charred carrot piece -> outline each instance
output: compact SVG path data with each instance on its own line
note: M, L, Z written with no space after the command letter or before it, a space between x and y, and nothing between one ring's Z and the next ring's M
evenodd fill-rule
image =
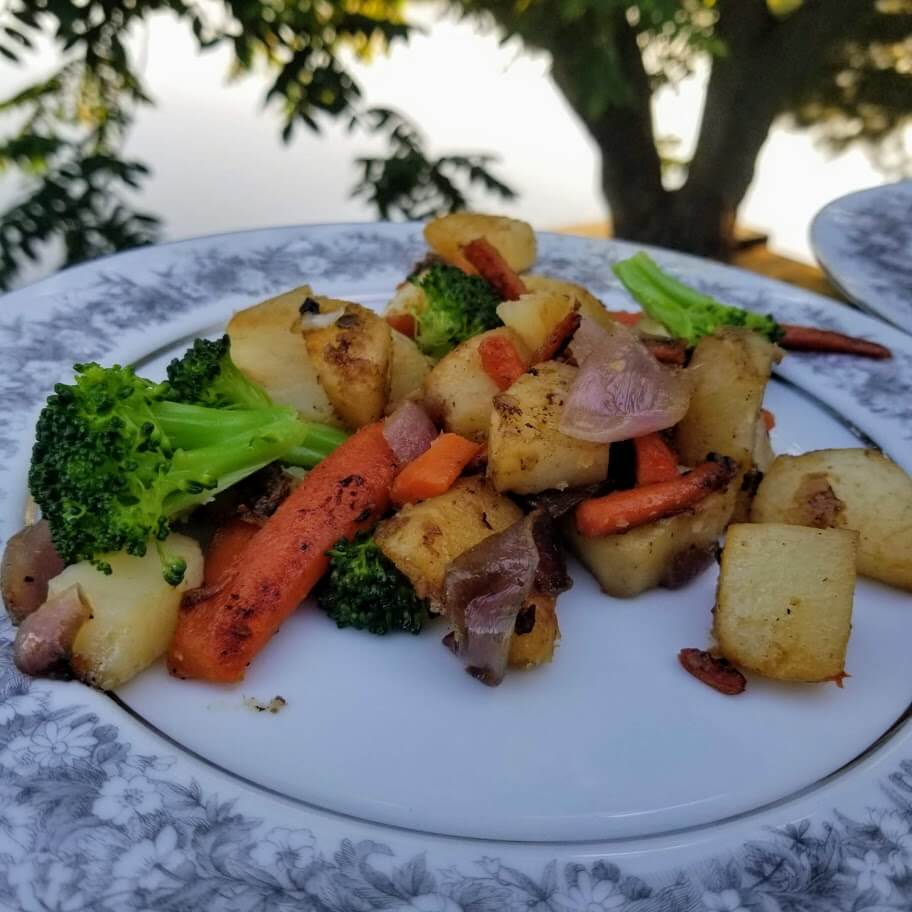
M776 427L776 419L774 413L766 409L761 409L761 419L768 433Z
M825 353L841 353L877 359L887 359L893 357L890 349L877 343L833 331L790 324L779 324L783 334L778 343L781 347L789 350Z
M678 464L678 457L660 434L655 432L633 440L636 456L636 476L637 486L641 486L673 480L679 477Z
M479 238L462 247L463 255L486 281L493 287L503 300L514 300L525 294L527 290L522 280L493 245L484 238Z
M233 568L236 560L249 542L260 531L260 526L237 517L234 517L219 525L214 534L205 553L204 576L203 587L211 587L217 585Z
M445 433L438 436L429 449L405 466L396 478L392 487L392 501L398 505L423 500L447 492L465 468L481 451L482 446L453 433Z
M241 681L249 664L305 598L328 566L327 551L341 538L349 538L374 524L386 509L396 466L395 458L384 437L382 423L367 426L349 438L313 469L238 554L231 576L209 596L182 608L168 658L169 670L177 676L224 683Z
M679 366L683 366L686 360L687 346L683 340L673 340L665 341L653 339L643 339L644 344L659 362Z
M572 310L554 326L543 343L532 353L531 364L537 364L555 358L569 341L579 327L581 320L580 314Z
M483 368L488 375L497 385L500 390L505 390L515 382L526 370L527 366L508 337L501 335L495 335L485 338L479 345L479 353Z
M673 480L646 485L628 490L617 491L598 498L583 501L576 509L577 530L585 537L597 537L624 532L631 528L682 512L698 503L711 493L725 487L735 475L736 467L732 460L723 458L717 461L704 462L689 472Z
M416 321L414 316L409 313L392 313L385 316L385 320L391 328L413 339L416 331Z
M643 315L642 312L612 311L608 311L608 315L614 320L627 326L634 326L639 322Z

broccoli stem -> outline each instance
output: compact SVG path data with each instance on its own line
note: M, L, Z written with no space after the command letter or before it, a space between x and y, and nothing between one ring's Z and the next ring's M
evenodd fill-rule
M641 252L615 264L613 270L624 286L648 315L670 329L674 335L692 342L695 332L693 322L682 306L687 307L687 302L678 300L658 288L650 266L658 268L646 254Z
M273 458L292 464L311 469L349 436L338 428L300 419L294 409L276 406L246 410L216 410L206 407L165 401L154 404L152 411L159 424L174 446L187 449L205 448L222 438L244 437L274 422L296 428L300 439Z
M257 434L240 434L210 439L210 445L186 450L181 448L175 451L168 477L171 492L164 500L164 507L168 515L175 515L206 502L223 490L270 463L280 459L293 447L300 446L306 431L295 417L291 421L287 416L282 419L264 423Z

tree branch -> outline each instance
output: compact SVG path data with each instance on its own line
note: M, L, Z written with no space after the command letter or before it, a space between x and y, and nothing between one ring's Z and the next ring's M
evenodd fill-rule
M652 91L635 33L621 14L614 17L611 32L614 43L612 63L625 87L625 97L602 106L601 110L591 111L580 89L580 75L574 66L575 50L593 38L585 20L571 34L566 30L556 32L550 48L553 58L552 71L555 82L600 149L602 161L602 186L611 209L615 233L621 236L633 236L639 232L634 226L642 222L642 212L659 214L667 194L662 185L661 162L655 141L651 107Z

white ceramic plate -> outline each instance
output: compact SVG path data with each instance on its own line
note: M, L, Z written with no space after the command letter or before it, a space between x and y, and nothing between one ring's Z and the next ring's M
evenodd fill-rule
M161 667L151 669L111 698L80 685L25 680L12 668L6 620L0 632L0 908L34 910L284 910L466 912L629 909L752 912L908 908L912 900L912 751L906 719L912 693L912 599L868 580L859 582L846 686L781 686L752 677L743 697L725 698L690 678L676 663L679 648L707 644L715 570L676 593L655 592L630 601L610 601L575 567L575 588L559 601L563 640L551 667L509 676L501 688L487 689L468 677L439 641L442 631L386 638L337 629L323 615L305 607L283 628L237 688L170 680ZM0 301L2 535L20 525L33 420L53 382L67 379L74 360L133 361L153 375L195 335L218 332L233 310L305 281L327 294L380 306L423 249L417 226L364 225L290 228L200 239L121 255L60 274ZM658 251L659 260L685 280L738 305L773 312L783 320L842 329L892 345L896 358L882 363L835 356L788 356L767 398L778 419L773 442L780 453L874 441L912 470L912 339L826 299L722 266ZM624 302L609 265L633 249L623 244L543 235L539 271L580 281L613 302ZM278 694L288 702L278 715L251 710L247 698L266 702Z
M912 332L912 179L855 192L826 205L815 217L810 228L810 240L816 258L833 283L851 300L863 309L892 323L907 332Z

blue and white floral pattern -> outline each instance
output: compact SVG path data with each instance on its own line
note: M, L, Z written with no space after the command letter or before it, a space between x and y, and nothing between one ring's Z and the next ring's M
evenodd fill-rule
M867 812L814 814L784 826L752 826L752 837L713 844L712 850L675 869L611 847L543 847L533 852L516 845L466 841L456 854L453 842L334 819L333 832L349 826L350 836L324 836L324 817L265 796L257 804L231 780L179 754L119 713L112 703L77 686L32 681L18 674L10 658L11 627L0 620L0 908L41 912L298 912L605 912L610 909L637 912L882 912L912 908L912 760L899 760ZM307 280L355 281L367 273L400 276L421 251L420 236L414 227L360 227L327 233L301 229L176 245L166 267L137 280L138 255L110 260L17 293L0 302L0 404L7 419L0 431L0 452L12 459L27 442L26 422L51 385L75 359L102 358L118 347L122 335L202 310L221 295L252 298ZM892 368L827 359L817 366L845 398L876 411L893 430L909 422L912 344L900 351ZM821 301L760 280L741 282L729 270L705 266L699 284L731 301L795 319L835 325L841 318ZM609 262L623 247L546 237L540 268L604 289L611 284ZM13 528L21 492L5 498L4 532ZM694 261L673 257L667 261L693 282ZM861 329L879 334L870 320ZM147 753L136 742L154 745Z
M865 309L888 320L908 332L912 331L912 181L902 181L851 194L828 205L817 215L811 229L811 239L815 254L832 281L852 300Z

